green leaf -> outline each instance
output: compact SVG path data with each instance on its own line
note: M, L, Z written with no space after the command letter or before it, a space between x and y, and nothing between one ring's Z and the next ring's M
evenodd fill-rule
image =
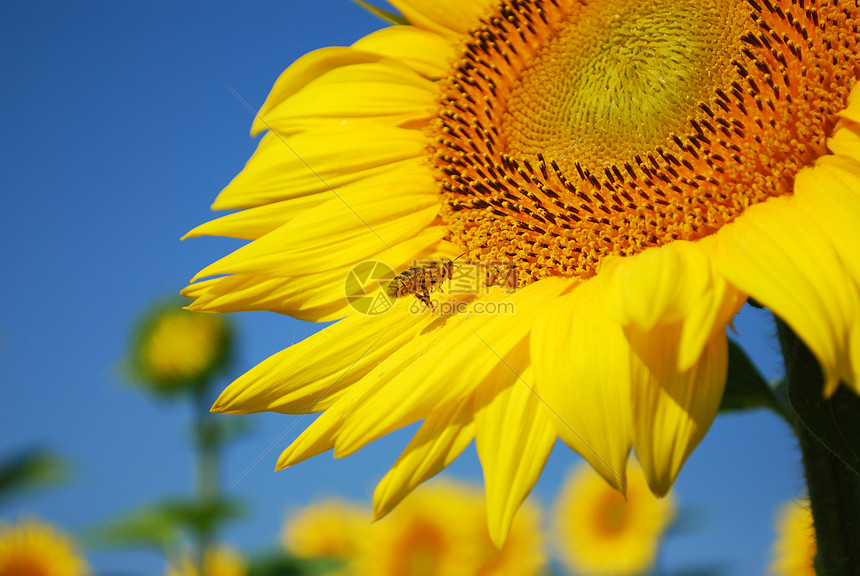
M398 25L408 25L409 23L404 17L393 12L375 6L363 0L352 0L357 4L381 19L391 24Z
M822 380L819 376L818 380L796 380L788 386L791 403L802 423L815 437L848 466L860 475L860 409L860 397L846 387L842 385L830 399L824 400Z
M11 456L0 463L0 501L11 497L27 490L58 484L69 477L69 465L66 461L53 453L40 449L29 449Z
M777 318L777 326L786 366L786 382L790 404L801 424L794 422L795 426L802 425L816 439L855 473L860 473L860 397L841 384L831 398L824 399L824 377L819 363L803 342L784 322ZM799 438L803 438L803 430L798 430ZM809 480L810 469L806 469Z
M242 506L238 499L219 498L201 501L195 500L185 500L181 499L166 501L159 505L166 516L177 526L195 533L213 533L220 524L240 517L244 514Z
M83 538L91 547L134 547L155 548L166 551L175 545L180 534L213 534L218 525L242 515L242 507L237 499L222 499L203 501L180 499L172 499L145 506L122 515L88 531Z
M248 568L247 576L321 576L332 573L343 566L343 562L329 559L304 559L291 557L284 554L274 554L255 559Z
M83 539L87 547L127 548L154 548L160 550L167 550L175 543L179 535L178 527L176 523L158 503L126 513L84 533Z
M770 408L779 411L775 398L767 382L740 346L730 338L729 343L729 363L726 387L720 408L720 412L729 412L762 408Z

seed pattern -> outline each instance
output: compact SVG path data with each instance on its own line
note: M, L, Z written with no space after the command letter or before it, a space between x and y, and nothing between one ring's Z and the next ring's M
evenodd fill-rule
M701 51L711 72L704 91L699 80L684 86L695 98L679 93L673 101L655 97L640 121L657 122L659 130L636 131L638 104L651 96L640 84L608 81L614 71L597 67L589 81L606 89L595 100L587 118L560 117L558 123L573 130L560 132L551 118L532 123L522 115L541 113L549 94L563 102L577 86L546 86L547 93L522 89L529 77L562 78L567 70L556 55L566 50L587 52L592 46L575 44L594 38L594 30L568 35L566 29L600 21L588 3L575 0L510 0L484 19L462 46L452 74L440 82L439 115L432 129L432 158L443 197L442 217L451 232L451 239L466 248L469 258L517 262L520 286L545 276L592 277L604 255L631 255L678 239L695 240L714 233L753 204L791 192L795 174L821 154L860 71L857 1L765 0L704 1L698 9L723 18L725 28L717 56ZM681 10L679 18L697 22L704 15L682 9L691 3L672 0L646 1L654 14ZM605 119L618 138L607 147L587 134ZM632 2L617 0L601 4L609 16L630 14ZM634 57L645 51L631 40L609 46L612 50L624 48ZM650 45L666 42L672 59L686 51L673 48L670 39L652 38ZM672 107L666 118L659 117L661 101ZM683 64L693 71L704 65L695 60ZM667 91L652 80L650 86ZM581 103L567 110L583 110ZM650 19L639 27L647 31Z

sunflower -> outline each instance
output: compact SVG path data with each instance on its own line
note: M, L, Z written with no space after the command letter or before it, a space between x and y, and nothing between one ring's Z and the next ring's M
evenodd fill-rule
M83 576L90 573L88 563L78 552L70 538L50 525L35 519L25 519L15 525L0 521L0 576Z
M240 553L227 545L219 545L206 551L204 561L203 576L244 576L247 572L245 562ZM178 566L167 566L166 576L200 576L200 572L191 555L186 555L179 559Z
M670 498L658 499L650 493L641 470L632 466L628 479L629 485L626 498L610 486L586 464L580 466L569 475L554 507L556 539L566 565L576 573L599 575L631 575L648 573L654 566L661 538L674 516L674 504Z
M357 576L450 576L529 576L540 574L546 560L539 511L527 502L511 528L510 536L500 550L492 543L486 528L485 508L479 492L469 485L446 480L428 485L410 495L390 516L368 527L359 543L355 557L349 563L345 572Z
M475 509L473 492L464 486L446 482L435 482L416 491L385 519L373 524L360 541L356 554L349 565L349 572L358 576L370 575L391 576L406 574L417 576L449 575L470 576L475 575L482 559L482 548L478 546L480 530Z
M172 396L205 385L210 377L224 368L229 359L232 337L231 327L224 318L216 315L191 313L183 309L177 299L169 299L155 304L143 314L136 327L129 350L127 363L133 380L143 386L145 390L159 396Z
M857 391L860 365L860 245L860 92L853 91L858 71L858 2L791 0L605 0L586 3L570 0L393 0L401 21L345 47L324 48L303 56L280 75L251 129L265 134L245 168L219 195L212 208L240 210L193 229L187 236L217 235L252 241L202 270L186 290L192 309L208 311L271 310L311 321L342 320L263 362L226 388L212 409L222 413L323 413L279 458L280 469L331 449L338 458L414 421L423 424L375 493L374 512L382 516L417 485L451 463L474 438L484 472L491 535L500 543L559 437L589 461L610 484L624 491L628 455L634 449L653 493L664 496L717 414L727 375L727 324L749 296L775 312L803 340L822 366L828 396L843 382ZM368 297L406 293L387 307L354 308L345 288L351 269L381 261L398 276L365 274L359 283ZM479 287L438 292L449 274L448 259L454 271L476 263L488 272ZM513 270L516 281L498 281L497 270Z
M814 561L817 550L817 544L813 527L813 521L808 502L792 501L783 505L779 511L777 521L777 539L774 543L772 559L769 568L769 573L773 576L815 576Z
M284 525L281 539L285 549L292 555L303 558L327 558L345 560L355 555L356 543L361 534L369 528L369 516L365 510L357 506L339 500L331 499L307 506L291 516Z
M541 524L541 509L527 500L519 510L503 546L499 549L492 541L486 527L486 511L483 501L476 501L474 507L479 508L480 537L483 542L483 559L476 575L481 576L536 576L544 573L547 563L546 536Z

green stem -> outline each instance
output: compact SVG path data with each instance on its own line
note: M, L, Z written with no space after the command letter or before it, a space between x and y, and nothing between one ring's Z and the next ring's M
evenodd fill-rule
M799 439L815 530L818 550L815 562L817 576L860 576L860 477L837 457L809 431L796 417L794 427ZM786 378L789 390L798 390L803 387L821 394L823 390L823 374L815 358L787 325L777 319L778 331L786 368Z
M220 492L219 465L219 442L212 429L211 415L209 411L210 404L206 392L209 387L203 387L194 394L194 427L195 445L197 453L196 487L197 491L197 500L201 510L218 499ZM215 535L206 523L206 527L199 525L196 533L197 548L196 552L199 576L205 575L205 559L206 553L213 544Z

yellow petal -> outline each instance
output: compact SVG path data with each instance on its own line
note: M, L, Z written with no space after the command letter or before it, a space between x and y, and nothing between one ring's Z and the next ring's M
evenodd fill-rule
M222 274L249 274L267 277L280 276L295 276L340 268L347 269L356 263L368 259L390 247L413 236L430 225L438 213L438 193L413 192L408 187L392 197L389 190L370 195L364 190L353 190L346 192L299 216L285 225L235 251L201 270L193 279ZM410 180L421 186L429 176L423 171L409 179L405 176L388 187L396 190L401 183Z
M351 316L268 358L236 380L222 392L212 408L213 413L244 414L268 411L298 414L321 411L332 405L348 387L363 377L381 361L412 338L415 327L415 319L404 307L379 316Z
M601 283L604 287L604 304L607 310L627 331L634 330L646 334L660 325L681 324L679 341L673 344L678 349L678 371L686 371L698 359L706 343L716 334L724 331L724 327L741 307L747 297L726 282L713 265L713 239L707 238L698 242L677 241L662 247L649 249L636 256L628 258L607 258L600 270Z
M344 297L343 286L344 271L336 271L295 278L270 278L242 275L236 275L195 282L182 291L183 295L196 300L186 308L202 312L227 312L267 310L288 314L303 320L324 322L341 318L349 314L349 305Z
M364 408L377 405L384 396L377 376L378 368L347 388L342 396L338 399L302 434L282 454L278 463L278 469L286 467L335 447L339 448L346 424L359 418L355 416ZM433 331L434 315L428 314L414 319L415 325L411 334ZM392 364L392 359L400 354L406 346L401 345L398 351L382 361L381 366ZM374 345L393 335L393 330L384 330ZM345 456L336 450L335 457ZM393 363L398 363L396 358Z
M630 388L632 403L633 443L652 489L657 495L665 495L689 455L702 439L717 413L724 389L727 370L727 342L725 327L744 302L746 296L727 283L714 266L714 242L710 238L697 242L674 242L659 248L649 249L634 257L608 260L598 275L605 309L620 325L629 344Z
M573 449L584 457L612 485L621 491L625 490L626 464L632 440L630 401L630 359L632 352L619 324L606 314L602 305L599 287L594 281L586 281L548 305L539 314L531 339L531 350L536 378L536 390L547 402L555 416L554 421L558 435ZM542 280L559 282L563 280Z
M527 338L505 357L505 363L498 365L477 390L475 396L475 428L476 446L483 470L486 485L488 524L491 539L499 549L503 546L517 511L530 492L541 473L557 437L554 426L543 400L534 391L534 373L528 364L529 343Z
M539 309L564 288L555 283L537 282L507 297L499 289L471 303L464 312L439 320L438 327L425 332L365 378L378 382L378 393L373 402L358 407L345 424L336 446L336 455L343 456L353 452L376 438L423 418L435 409L470 395L475 388L527 334ZM481 312L492 308L495 313Z
M372 399L376 390L371 380L363 379L350 386L328 409L321 413L313 423L286 449L281 454L276 466L278 470L288 467L329 450L335 446L337 439L342 432L343 424L354 407Z
M348 393L342 396L333 406L333 408L321 413L281 454L276 464L276 470L284 469L295 464L323 453L333 448L343 420L343 412L334 409L351 400L352 396Z
M185 287L181 292L182 295L192 300L196 300L202 297L210 291L213 286L217 285L224 278L213 278L193 283ZM193 306L193 302L189 307Z
M829 239L852 277L856 285L860 286L860 163L846 157L834 156L824 156L817 161L814 168L802 170L796 178L795 195L797 205L811 217Z
M242 275L230 276L197 282L183 290L183 294L196 300L187 307L195 311L226 312L257 310L269 310L291 315L299 319L313 321L328 321L344 317L352 311L346 297L345 282L350 269L346 267L312 274L270 278ZM443 226L431 226L415 236L377 254L373 259L387 264L394 270L400 270L408 266L413 259L433 259L440 253L450 257L453 250L447 242L439 240L448 232ZM365 287L369 295L380 288L370 280Z
M832 138L828 139L827 144L829 149L835 153L847 156L857 162L860 162L860 124L853 122L842 122L835 132Z
M472 419L472 397L468 397L459 402L453 403L430 414L393 466L377 486L374 495L374 519L378 519L389 513L398 503L416 487L451 464L474 438L474 427Z
M273 109L279 106L286 100L300 90L309 82L332 70L342 67L353 65L378 62L384 58L379 55L361 51L346 47L326 47L311 52L302 56L287 68L278 78L255 118L251 132L253 136L269 128L262 119L267 117Z
M680 337L680 326L676 324L633 336L632 346L640 356L632 362L632 401L634 448L653 492L660 497L667 494L683 464L704 436L716 416L725 386L728 359L727 338L724 332L713 337L707 344L697 362L685 372L678 371L678 351L675 346Z
M462 0L455 2L440 2L433 0L391 0L391 4L397 8L412 24L432 31L447 37L454 37L465 34L473 27L477 26L480 18L493 3L488 0Z
M207 222L192 229L181 238L183 240L204 235L229 237L250 240L258 238L284 224L305 211L317 206L326 200L325 194L313 194L242 210Z
M305 200L316 195L319 203L330 199L352 183L375 178L381 184L408 166L421 165L415 160L422 155L427 142L420 131L368 123L364 121L345 121L311 131L285 136L271 132L264 135L257 149L243 169L219 194L212 206L214 210L245 208L285 200Z
M851 365L851 334L857 321L858 299L856 287L847 273L839 254L825 232L793 198L779 197L750 207L733 223L722 228L717 235L717 263L722 274L732 283L780 316L805 343L821 364L825 377L825 395L833 394L840 380L855 382ZM808 181L805 176L796 183L806 189ZM819 192L827 194L830 184L823 180L825 188Z
M860 163L847 156L825 156L818 160L814 168L801 171L797 177L795 187L795 198L798 206L805 211L827 236L853 281L855 295L860 289L860 205ZM860 318L855 316L853 325L846 326L846 343L840 353L847 356L841 380L860 394L860 324Z
M636 325L640 330L647 331L660 322L674 322L682 320L699 295L706 291L710 278L710 263L705 255L698 257L698 251L692 242L675 242L660 248L647 250L636 256L627 258L607 257L601 265L600 272L606 292L605 305L608 312L623 325ZM641 290L649 290L643 297Z
M314 78L284 100L265 112L261 111L254 125L255 130L262 126L285 136L301 130L316 130L321 126L334 124L353 119L372 119L382 124L398 126L417 121L427 121L434 114L436 90L434 83L399 62L372 55L379 61L356 63L333 68Z
M309 52L294 62L279 76L260 110L255 117L251 130L252 135L274 128L285 135L291 133L283 127L273 125L277 118L281 107L291 98L311 83L325 77L328 73L339 69L370 64L386 63L396 67L404 65L386 57L384 49L377 52L373 50L367 51L337 46L333 46ZM371 41L371 47L380 43Z
M855 85L851 91L848 98L848 106L843 110L839 112L839 116L840 116L856 123L860 123L860 85Z
M448 73L451 62L455 56L455 52L451 43L438 34L413 26L390 26L372 33L362 38L352 45L354 49L381 55L404 63L423 76L432 79L440 78Z

